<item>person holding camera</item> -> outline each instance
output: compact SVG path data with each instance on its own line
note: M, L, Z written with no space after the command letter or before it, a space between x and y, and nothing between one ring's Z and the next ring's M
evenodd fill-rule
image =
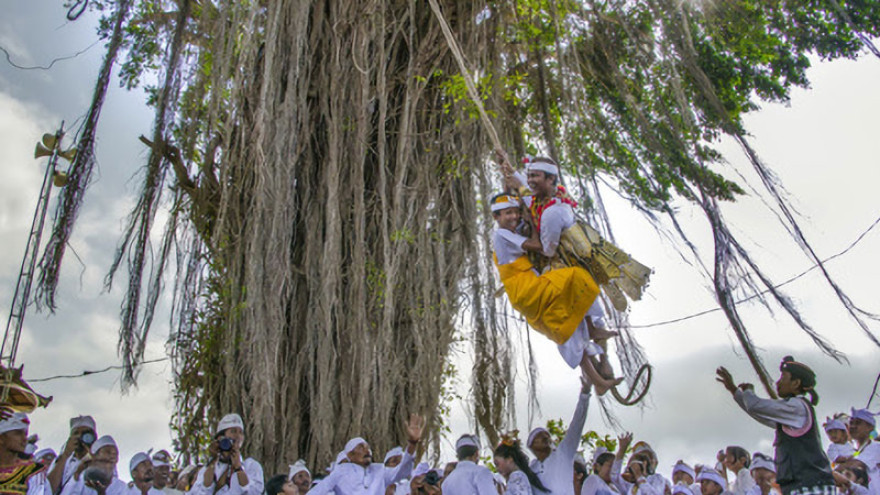
M111 436L106 435L99 438L92 443L89 454L84 457L79 463L69 482L64 485L61 495L125 495L128 489L127 484L119 479L116 474L119 453L117 445Z
M217 425L215 437L209 448L210 457L206 465L200 470L195 483L189 492L193 495L262 495L264 487L263 467L257 461L251 458L243 459L240 451L245 437L243 420L239 415L233 413L223 417Z
M626 433L618 438L618 449L611 470L611 478L620 493L631 495L663 495L664 491L648 481L650 461L650 457L641 452L632 455L625 469L622 474L623 459L633 439L632 433Z
M63 488L70 480L80 464L89 453L91 447L97 438L96 424L93 417L85 415L70 419L70 435L64 447L49 470L48 479L53 494L59 494Z

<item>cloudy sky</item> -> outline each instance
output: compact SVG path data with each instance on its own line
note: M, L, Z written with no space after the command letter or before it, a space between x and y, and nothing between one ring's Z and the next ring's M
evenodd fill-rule
M801 216L805 233L823 259L845 249L880 216L877 188L880 179L878 130L880 59L865 57L858 61L816 62L809 73L813 88L793 91L791 105L767 105L746 120L754 147L781 178ZM99 167L65 261L56 314L29 313L17 361L25 364L26 379L72 374L119 364L116 348L120 292L104 290L103 281L138 181L131 180L146 157L137 136L149 132L152 119L141 93L121 90L113 83L103 111L98 144ZM678 323L640 328L635 333L655 368L653 393L644 408L614 408L625 428L656 445L667 472L677 458L708 463L720 447L736 442L750 450L769 450L773 434L738 411L725 391L713 381L714 369L721 364L729 367L738 381L756 381L724 317L719 311ZM8 311L45 163L33 159L33 146L44 132L53 132L63 119L69 128L86 112L103 51L100 43L74 59L57 62L50 70L20 70L0 59L0 309ZM840 365L820 352L778 309L771 313L755 303L742 304L742 315L771 371L785 353L812 364L819 374L820 416L865 404L880 369L880 350L869 341L836 301L827 285L815 271L785 288L815 328L849 356L850 365ZM41 446L60 447L67 435L67 418L88 412L97 418L100 432L112 434L120 441L122 460L150 447L169 448L172 438L167 426L171 403L168 363L146 365L137 389L124 396L120 391L117 371L35 384L40 392L56 397L50 408L33 414L33 430L42 436ZM609 191L605 196L619 243L656 271L646 298L633 306L629 317L634 325L649 325L701 312L715 306L710 286L633 210ZM86 49L95 43L94 16L68 23L56 0L8 1L0 25L0 44L18 66L37 66ZM724 214L775 281L786 280L811 266L758 196L724 207ZM516 412L518 428L524 431L551 418L570 419L579 387L576 373L567 369L549 341L532 334L539 372L538 390L541 412L530 416L526 403L526 352L520 352ZM827 266L857 304L880 313L876 289L880 271L875 255L880 247L880 232L871 231L854 249ZM711 235L701 213L682 203L680 213L688 231L693 233L708 264L712 261ZM758 185L739 149L728 143L721 143L733 170ZM157 320L146 358L163 358L168 324ZM469 430L471 421L463 404L456 406L450 423L455 434ZM586 427L613 434L593 406ZM467 354L462 352L459 369L469 369ZM469 377L461 376L460 387L465 396Z

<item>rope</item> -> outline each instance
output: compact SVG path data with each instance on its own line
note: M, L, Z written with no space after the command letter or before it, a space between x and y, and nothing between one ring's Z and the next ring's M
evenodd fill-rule
M124 365L113 365L97 370L85 370L78 374L72 375L56 375L42 378L32 379L28 379L27 382L30 383L45 382L60 379L64 379L79 378L91 375L98 374L117 369L124 369ZM145 364L149 364L167 361L170 359L166 357L147 361L140 362L141 365Z
M490 120L474 83L467 68L460 48L445 18L442 13L436 0L428 0L433 11L438 20L447 43L459 67L468 91L468 95L477 108L480 116L480 120L488 133L496 152L506 156L496 130Z
M633 324L630 328L648 328L667 325L677 323L722 310L717 307L674 319L641 325ZM846 254L859 244L868 234L880 224L880 217L879 217L864 231L845 249L829 257L822 260L823 264L833 260ZM819 267L818 262L800 273L774 286L774 288L779 288L794 282ZM760 292L736 301L737 304L744 303L768 293L770 289L766 289Z
M45 66L23 66L13 62L10 52L4 47L0 45L0 51L4 54L8 64L15 68L22 70L49 70L58 62L73 59L85 53L98 44L102 40L98 39L87 47L71 55L61 57L51 60L49 64Z

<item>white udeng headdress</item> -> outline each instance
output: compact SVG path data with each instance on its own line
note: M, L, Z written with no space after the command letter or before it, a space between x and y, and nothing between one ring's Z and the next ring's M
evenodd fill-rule
M312 475L306 465L304 460L300 459L294 464L289 466L290 469L288 479L292 480L296 474L304 471Z
M531 159L527 165L527 168L529 171L534 170L542 171L546 173L558 176L559 174L559 169L557 165L546 159L538 158Z
M504 194L497 196L491 206L491 210L493 213L499 211L509 208L516 207L520 207L518 200L513 196Z

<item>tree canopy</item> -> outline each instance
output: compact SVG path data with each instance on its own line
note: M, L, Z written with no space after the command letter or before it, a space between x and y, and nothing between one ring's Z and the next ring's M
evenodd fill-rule
M159 295L170 278L175 301L169 350L175 365L178 448L194 455L203 443L206 423L229 411L248 411L251 450L265 458L282 459L281 451L327 463L332 447L369 426L371 438L381 449L401 440L400 418L414 409L428 414L435 441L442 431L451 344L462 337L472 342L475 364L472 402L477 423L493 442L508 421L511 373L509 336L495 292L486 200L499 182L489 161L491 149L435 17L424 2L304 0L92 0L91 7L104 11L100 31L109 46L68 186L56 212L53 235L41 261L40 302L53 308L59 268L90 178L95 130L113 66L129 89L156 80L147 90L156 113L152 135L141 139L150 149L140 194L106 283L125 262L129 279L121 317L120 342L127 384L135 381ZM749 145L742 118L765 101L787 101L792 87L807 87L810 58L854 58L874 49L869 40L880 35L880 3L868 0L643 0L639 1L543 0L488 1L446 0L441 3L504 144L514 156L543 152L558 160L591 222L613 238L597 187L600 176L699 257L676 218L673 202L690 201L705 213L715 240L713 279L718 300L757 370L763 366L736 311L735 294L769 292L827 354L842 357L827 340L814 331L731 233L718 205L746 193L747 187L725 165L716 143L729 135L743 146L786 227L813 262L819 263L771 172ZM629 375L645 360L622 315L613 315L622 332L618 355ZM880 344L866 321L876 317L857 308L822 269L840 299L875 344ZM162 228L159 249L150 248L150 234ZM161 208L172 212L164 226L155 223Z

